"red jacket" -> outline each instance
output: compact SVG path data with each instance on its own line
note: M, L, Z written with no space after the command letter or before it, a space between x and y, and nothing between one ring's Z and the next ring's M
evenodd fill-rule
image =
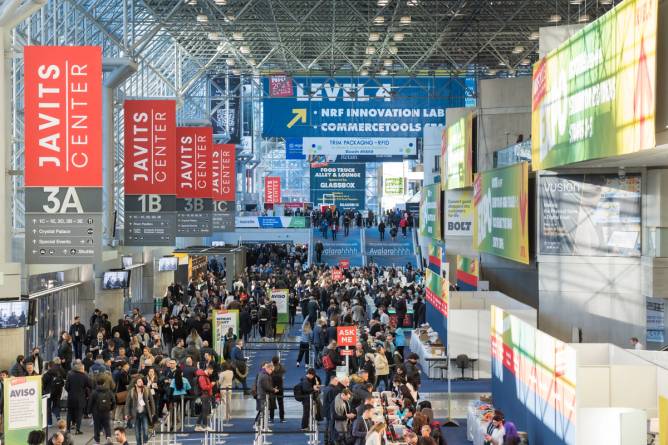
M194 373L197 378L197 383L199 386L201 393L204 395L213 396L213 385L209 377L204 370L199 369Z
M400 220L400 227L407 227L408 223L407 218L406 220L405 218Z

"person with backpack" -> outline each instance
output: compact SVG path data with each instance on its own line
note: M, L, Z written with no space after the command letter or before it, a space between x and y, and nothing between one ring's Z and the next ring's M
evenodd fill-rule
M326 372L325 381L325 385L329 384L329 380L336 374L336 368L338 364L340 364L341 360L337 350L336 340L330 341L322 356L322 362L323 368Z
M103 429L108 443L111 439L110 413L115 409L115 397L111 390L108 390L103 379L98 378L96 388L91 395L88 401L88 412L92 413L94 429L94 444L100 445L100 434Z
M267 336L267 328L270 316L269 310L265 304L261 304L258 313L258 324L259 334L261 338L261 341L265 341Z
M201 401L201 411L195 427L195 431L213 431L213 429L208 426L208 416L210 415L213 395L213 389L214 385L211 380L211 376L214 372L213 364L209 364L205 370L197 370L195 373L196 379L196 383L194 387L196 394Z
M42 377L43 392L50 395L47 401L47 413L48 425L52 426L52 414L55 415L56 419L60 419L60 402L67 375L65 371L60 364L60 359L55 358L47 371Z
M86 408L86 394L94 389L90 379L86 373L83 364L77 363L73 366L73 370L68 373L64 387L68 394L67 401L67 415L68 427L76 427L75 435L81 435L81 423L84 409Z

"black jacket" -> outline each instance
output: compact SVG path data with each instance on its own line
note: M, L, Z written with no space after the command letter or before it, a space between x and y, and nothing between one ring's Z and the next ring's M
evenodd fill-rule
M60 400L67 376L67 374L63 368L59 365L52 365L46 373L42 377L42 384L44 389L44 393L50 394L50 398Z
M99 385L98 385L91 395L88 402L88 411L94 415L92 416L100 416L109 415L109 413L113 411L116 405L115 398L114 394L109 390L104 387L104 385ZM100 403L101 400L106 399L110 401L111 405L110 411L107 411L101 408Z
M68 393L68 405L74 405L76 404L85 406L87 392L93 391L93 385L90 378L84 373L76 371L70 371L67 376L65 387Z

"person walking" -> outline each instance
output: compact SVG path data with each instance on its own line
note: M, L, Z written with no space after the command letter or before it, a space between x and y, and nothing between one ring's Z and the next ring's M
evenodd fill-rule
M380 241L383 241L385 236L385 227L386 229L385 223L381 220L379 224L378 223L378 228L380 239Z
M324 245L321 241L317 241L314 247L314 248L316 255L316 261L319 265L322 261L322 254L324 249Z
M115 410L115 398L112 392L106 387L103 379L98 379L96 388L91 395L88 402L88 412L92 413L94 428L94 444L100 445L100 434L103 429L108 443L111 439L110 413Z
M343 217L344 235L345 237L349 236L350 224L351 221L348 212L346 212Z
M68 394L67 403L67 418L68 428L75 428L75 435L79 435L83 434L81 430L81 424L84 408L86 408L86 393L92 391L93 387L91 380L85 372L84 366L80 363L75 363L73 370L68 373L64 387Z
M125 407L125 412L126 420L130 420L134 423L135 429L136 445L142 445L148 443L148 435L149 419L153 418L155 411L154 401L144 383L142 377L138 377L135 381L134 386L129 392Z
M400 221L399 225L402 231L402 235L405 237L407 237L407 232L408 222L406 218L402 218Z
M299 338L299 351L296 364L297 367L300 367L301 360L304 358L305 367L310 364L310 346L313 341L313 334L310 323L307 319L303 324L302 328L302 332Z
M52 361L48 370L43 374L42 379L43 392L50 395L47 401L47 422L50 427L52 424L52 415L55 415L56 419L60 420L60 401L62 396L62 392L65 385L67 374L60 364L60 360L56 357Z

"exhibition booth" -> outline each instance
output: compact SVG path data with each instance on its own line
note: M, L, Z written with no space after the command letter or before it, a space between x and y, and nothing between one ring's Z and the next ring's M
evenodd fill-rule
M464 354L473 360L471 374L474 378L487 379L491 377L490 338L491 310L492 306L500 307L535 327L537 323L537 310L517 301L498 291L454 291L449 293L449 300L447 322L447 340L450 350L449 358L454 359L459 355ZM439 378L444 376L435 364L444 359L444 353L439 346L430 346L438 339L444 344L445 336L439 326L444 318L438 310L432 317L429 309L427 319L434 332L428 334L428 338L423 337L424 341L420 340L420 335L411 335L411 351L418 353L422 369L428 370L430 378ZM454 379L459 375L451 374Z
M655 355L641 351L628 351L610 344L568 344L548 335L503 309L494 306L492 310L492 402L495 408L504 412L506 419L515 423L519 430L528 432L529 443L554 444L577 444L598 443L626 445L643 445L647 443L648 420L668 415L668 413L659 414L663 396L668 395L668 370L642 358L642 354ZM658 429L658 420L650 422L650 430ZM485 428L482 421L479 426Z

